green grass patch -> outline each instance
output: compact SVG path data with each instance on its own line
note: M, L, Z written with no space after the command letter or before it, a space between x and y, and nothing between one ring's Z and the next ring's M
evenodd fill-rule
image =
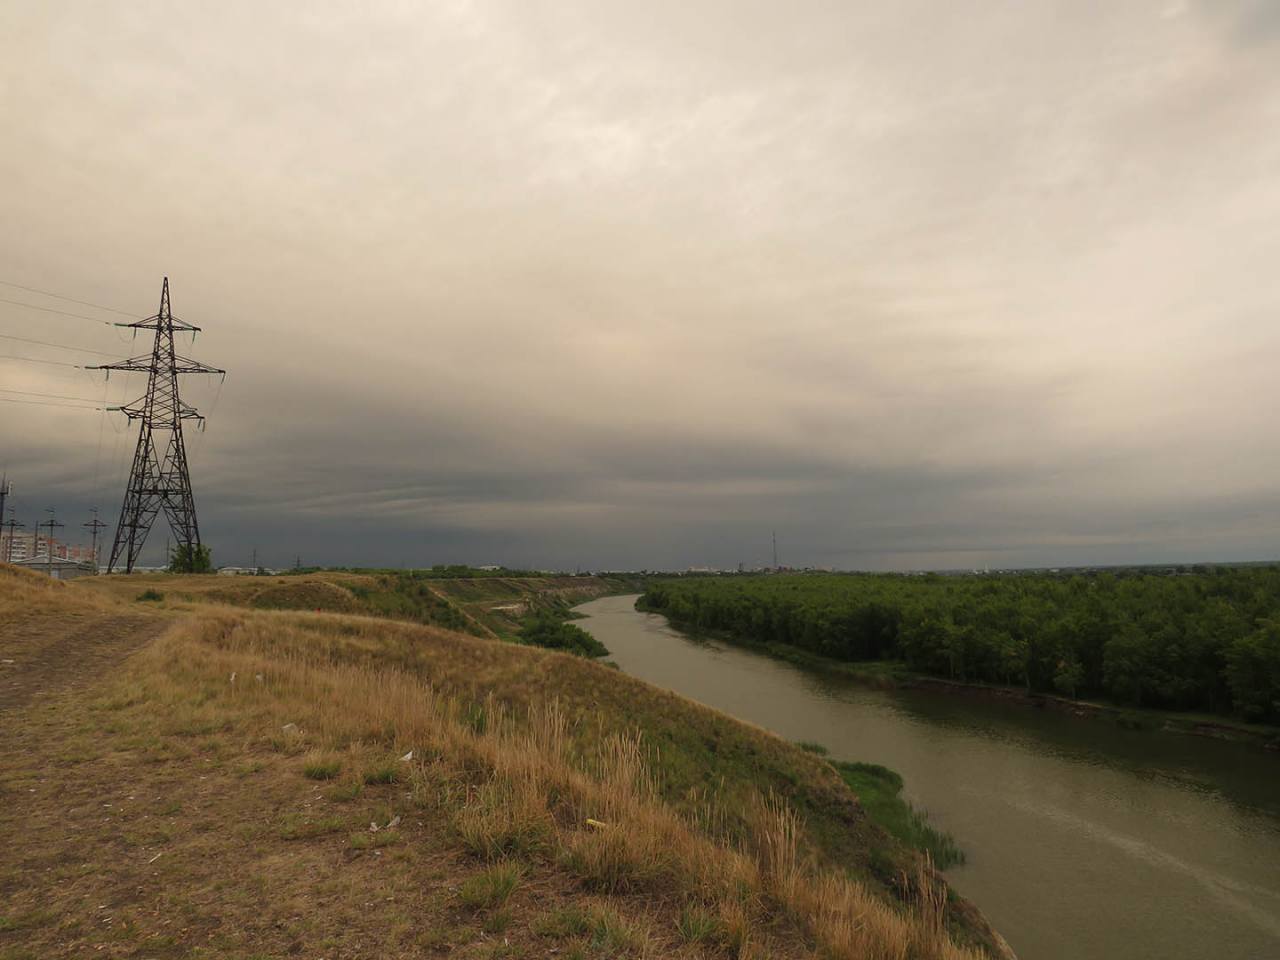
M337 760L318 759L307 763L304 767L304 776L310 779L320 781L329 781L337 778L341 770L341 762Z
M542 937L558 939L566 939L584 935L592 929L592 918L586 910L576 905L568 905L534 919L532 926L533 932Z
M498 934L504 932L510 925L512 917L509 911L504 910L500 910L493 913L485 919L482 925L484 932L491 934Z
M330 801L343 803L352 802L362 795L364 787L363 782L355 781L347 784L335 786L326 792L326 796Z
M139 594L135 599L138 602L158 602L163 601L164 597L163 593L152 588L151 587Z
M608 956L624 953L644 954L648 939L642 928L609 909L599 909L592 917L591 945L595 950Z
M966 857L952 836L936 829L928 823L926 814L917 810L901 796L903 781L899 774L881 765L866 763L833 761L832 764L859 799L862 806L872 820L905 845L930 854L936 866L941 869L963 863Z
M392 846L403 843L403 837L395 829L384 829L377 832L366 832L352 835L350 839L350 847L354 850L369 850Z
M344 820L338 817L329 817L316 820L309 819L302 815L294 814L283 817L279 832L282 839L288 840L307 839L343 831L346 827Z
M367 785L383 785L397 783L399 776L399 772L393 764L385 764L366 771L363 776L363 782Z
M699 905L687 905L682 910L677 923L677 930L680 936L686 943L695 944L703 943L708 944L723 941L725 932L723 921L714 913Z
M473 909L484 909L500 906L506 902L519 884L523 874L521 867L513 863L498 863L465 880L458 893L463 904Z

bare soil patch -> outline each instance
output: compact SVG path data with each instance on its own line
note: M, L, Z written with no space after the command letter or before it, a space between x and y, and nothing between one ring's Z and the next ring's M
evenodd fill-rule
M161 631L167 621L153 614L119 614L104 616L87 613L60 614L30 613L0 623L0 714L20 708L35 698L86 685L108 672Z

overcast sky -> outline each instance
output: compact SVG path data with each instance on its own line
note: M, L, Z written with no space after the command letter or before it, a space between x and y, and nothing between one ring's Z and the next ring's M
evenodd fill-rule
M188 398L210 416L206 433L189 441L202 530L218 563L289 562L418 565L459 562L626 568L767 563L775 527L783 562L850 568L922 568L1277 557L1280 537L1280 5L1270 0L1070 0L811 2L600 0L346 4L6 2L0 9L0 279L147 316L168 274L176 315L205 327L189 354L229 371L224 388L190 377ZM31 524L50 505L73 527L94 503L114 525L136 432L93 410L0 402L0 457L15 484L19 520ZM121 357L148 347L103 324L6 303L10 300L116 321L122 316L0 285L0 354L84 364L106 358L12 340L21 336ZM0 359L0 397L135 398L142 383L29 360Z

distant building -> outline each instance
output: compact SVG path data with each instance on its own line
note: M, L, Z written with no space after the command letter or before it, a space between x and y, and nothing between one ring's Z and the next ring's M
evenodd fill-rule
M42 556L48 553L48 537L43 534L15 531L0 533L0 560L8 558L10 562L17 563L36 556ZM82 545L61 543L55 540L52 553L54 557L78 562L93 563L92 548Z
M64 558L80 562L93 563L92 549L90 546L74 544L55 544L55 556L59 556Z
M0 561L8 558L10 562L18 562L35 555L34 534L14 531L0 534Z
M18 561L14 565L37 573L50 574L54 579L65 580L94 575L95 571L92 564L59 557L55 554L51 561L47 553Z

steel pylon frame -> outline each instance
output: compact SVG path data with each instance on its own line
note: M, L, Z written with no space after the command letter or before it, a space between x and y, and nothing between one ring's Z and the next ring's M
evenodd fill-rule
M197 373L225 375L225 371L185 358L175 351L174 332L196 333L201 329L171 315L168 277L164 278L158 314L138 322L116 324L121 327L156 331L151 354L88 369L146 372L149 376L144 396L117 409L142 424L107 569L110 574L123 556L126 573L131 573L157 515L163 509L175 540L193 560L201 546L200 536L182 427L185 420L203 420L199 413L180 399L178 375Z

